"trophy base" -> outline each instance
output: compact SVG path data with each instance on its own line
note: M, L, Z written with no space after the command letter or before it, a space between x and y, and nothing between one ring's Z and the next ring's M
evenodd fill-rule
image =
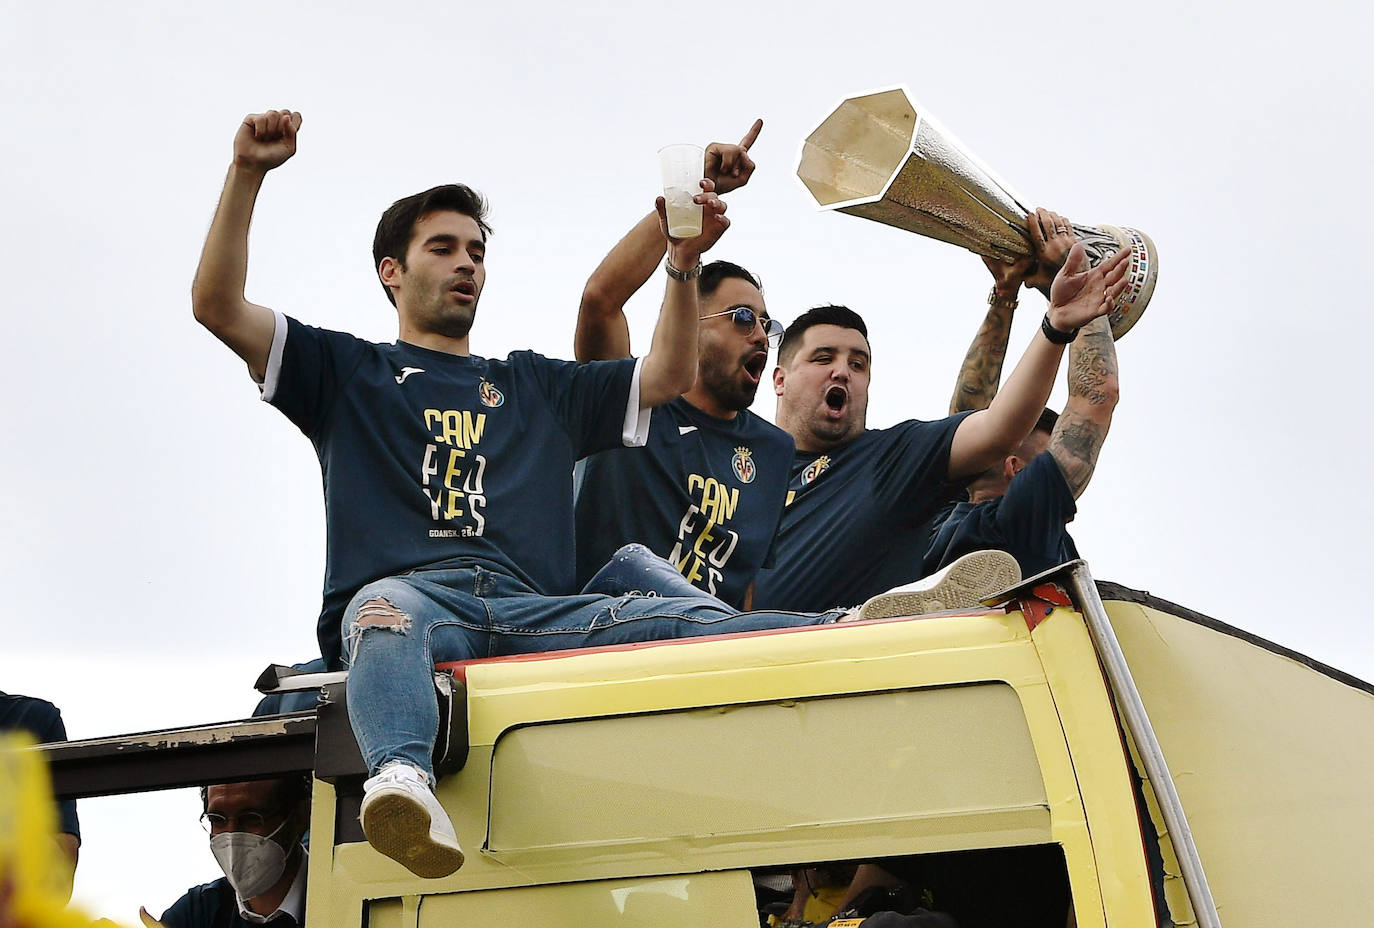
M1144 313L1153 294L1158 272L1158 258L1154 244L1148 235L1134 228L1103 225L1098 227L1112 237L1120 248L1128 248L1131 253L1127 275L1128 286L1116 309L1108 316L1113 339L1120 340L1136 323ZM1109 255L1105 254L1093 260L1094 265Z

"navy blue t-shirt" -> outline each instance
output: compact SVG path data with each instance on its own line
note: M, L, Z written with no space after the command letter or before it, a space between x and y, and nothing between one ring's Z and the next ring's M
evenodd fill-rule
M950 482L947 475L953 435L967 412L930 422L911 420L885 430L869 430L844 447L822 454L797 452L792 469L787 500L775 546L775 566L761 571L756 582L754 608L794 611L817 611L860 604L874 595L919 578L932 531L931 520L967 481Z
M317 709L321 702L321 689L311 689L291 692L267 694L259 700L252 713L252 717L257 717ZM291 665L292 669L308 673L320 673L328 670L328 664L321 658L316 658L309 661Z
M948 508L938 521L925 564L927 574L933 573L959 557L972 551L996 549L1012 554L1020 565L1023 575L1028 577L1078 557L1077 549L1065 526L1076 515L1076 502L1060 468L1049 451L1038 455L1011 480L1004 495L996 499L976 503L960 502Z
M295 919L286 913L280 913L264 923L247 921L239 912L236 897L226 878L220 879L191 888L167 909L158 920L166 928L216 928L220 925L230 928L284 928L298 925Z
M28 733L40 744L67 741L67 735L60 711L52 702L33 697L0 693L0 731L20 731ZM80 841L79 823L75 799L58 802L59 818L58 830L62 833L73 835Z
M333 668L340 663L340 620L350 598L366 583L421 567L479 565L511 575L538 592L554 595L574 592L572 466L579 457L623 444L643 443L649 416L639 412L635 359L580 364L553 360L531 352L514 352L504 360L447 354L404 343L377 345L345 333L312 327L279 314L262 395L313 441L321 465L327 524L327 553L323 607L317 630L323 656Z
M746 591L768 558L781 514L795 445L790 435L745 409L731 420L714 418L680 398L653 410L649 441L644 449L614 449L589 457L584 464L576 501L577 582L584 585L622 545L637 541L673 563L690 583L736 607L742 607Z

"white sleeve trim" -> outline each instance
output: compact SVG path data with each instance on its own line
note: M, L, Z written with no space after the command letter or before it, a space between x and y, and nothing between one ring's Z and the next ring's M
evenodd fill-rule
M643 447L648 441L652 409L640 409L640 380L644 359L639 357L636 361L630 386L622 429L622 444L627 447Z
M262 400L269 403L273 401L279 380L285 341L288 327L286 317L280 312L274 310L274 331L264 378L259 385Z

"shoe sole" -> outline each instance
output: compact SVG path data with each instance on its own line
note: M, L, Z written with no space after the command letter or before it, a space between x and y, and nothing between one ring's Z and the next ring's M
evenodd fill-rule
M430 831L431 816L416 800L402 793L390 794L383 793L372 798L363 811L363 829L368 842L380 853L396 861L418 876L425 878L440 878L454 873L463 865L465 857L459 848L442 843L442 836L436 836Z
M982 551L963 556L951 564L944 576L929 589L893 592L873 597L861 607L856 619L861 620L921 615L981 606L981 600L1017 584L1022 578L1019 566L1011 555L1000 551Z

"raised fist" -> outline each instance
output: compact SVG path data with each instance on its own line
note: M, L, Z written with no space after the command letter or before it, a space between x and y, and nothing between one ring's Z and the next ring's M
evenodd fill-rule
M264 113L247 115L239 126L233 145L234 163L239 166L254 168L265 172L279 166L296 153L296 136L302 121L301 114L287 110L270 110Z

